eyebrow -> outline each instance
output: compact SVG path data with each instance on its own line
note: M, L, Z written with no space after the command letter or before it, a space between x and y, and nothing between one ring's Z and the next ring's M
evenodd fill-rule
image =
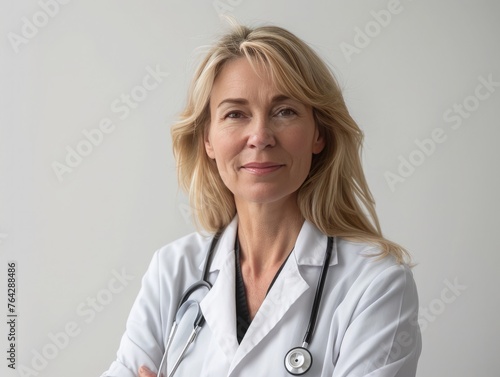
M217 107L218 108L225 103L236 104L243 105L247 105L249 101L243 98L227 98L220 102ZM291 98L285 95L277 95L272 98L271 103L278 103L286 100L290 100Z
M220 102L218 106L216 107L218 108L225 103L236 104L240 104L244 105L249 103L248 102L246 99L242 98L227 98Z

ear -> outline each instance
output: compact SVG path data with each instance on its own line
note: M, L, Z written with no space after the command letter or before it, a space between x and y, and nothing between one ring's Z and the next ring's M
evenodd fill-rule
M210 128L210 124L207 124L204 131L204 143L206 152L209 158L214 159L215 159L215 153L212 145L210 139L210 134L209 132Z
M313 143L312 149L312 153L314 154L318 154L324 149L325 145L325 139L318 128L317 126L316 128Z

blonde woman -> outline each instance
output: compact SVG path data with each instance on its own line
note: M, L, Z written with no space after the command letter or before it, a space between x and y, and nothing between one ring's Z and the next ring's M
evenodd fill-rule
M360 160L363 135L347 110L342 94L331 72L313 50L291 33L279 27L267 26L253 29L236 25L213 46L195 73L186 107L171 132L181 185L188 193L201 231L179 239L157 251L143 280L141 290L131 311L116 359L104 376L232 376L245 377L294 375L348 377L414 377L422 344L418 324L418 296L405 250L383 237Z

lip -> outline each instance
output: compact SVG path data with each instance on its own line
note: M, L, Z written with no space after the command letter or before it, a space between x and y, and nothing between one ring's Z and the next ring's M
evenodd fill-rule
M251 173L258 175L262 175L274 172L284 166L284 164L282 164L274 162L251 162L241 166L241 169L243 169Z

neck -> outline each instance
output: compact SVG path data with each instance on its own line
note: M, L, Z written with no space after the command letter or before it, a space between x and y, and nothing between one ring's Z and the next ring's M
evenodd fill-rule
M296 240L304 221L304 220L295 201L292 205L237 205L238 219L238 236L240 243L241 260L249 269L256 276L263 274L281 265L295 245Z

